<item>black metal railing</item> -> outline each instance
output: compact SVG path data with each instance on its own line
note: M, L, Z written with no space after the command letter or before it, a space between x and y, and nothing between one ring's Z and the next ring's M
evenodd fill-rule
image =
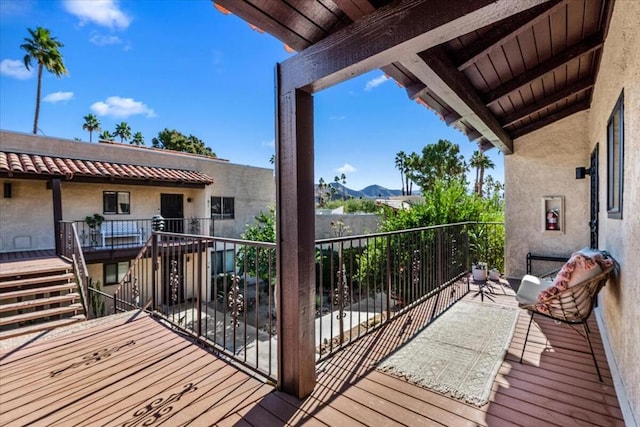
M99 224L92 227L86 222L82 220L74 221L82 247L86 250L107 250L133 248L140 248L151 235L152 231L152 218L147 219L120 219L104 220ZM209 218L164 218L164 232L210 236L214 236L215 219Z
M273 380L277 377L276 337L275 244L195 235L162 232L153 235L148 239L111 297L99 291L92 294L104 298L107 313L113 313L143 308L163 319L171 325L212 346L220 352ZM359 236L346 236L316 241L316 360L323 360L340 348L384 324L399 314L430 298L436 298L431 319L435 317L469 292L467 276L473 260L479 257L489 265L501 266L504 246L504 226L499 223L465 223Z
M101 297L110 313L114 313L142 308L158 316L171 325L210 345L218 351L271 379L276 378L275 268L275 244L174 233L158 232L149 238L111 296L92 291L94 295Z
M445 299L432 306L441 312L468 292L468 282L465 277L470 268L471 258L471 242L476 243L475 235L485 236L477 231L481 224L473 223L454 224L375 234L324 239L316 242L316 311L319 319L316 323L316 346L318 360L322 360L343 346L384 324L400 313L432 297ZM498 251L491 251L494 238L493 234L482 248L496 256Z

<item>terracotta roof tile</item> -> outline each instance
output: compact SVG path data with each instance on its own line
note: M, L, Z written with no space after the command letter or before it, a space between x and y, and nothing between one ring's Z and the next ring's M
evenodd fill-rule
M153 167L137 165L46 156L22 153L11 153L0 151L0 174L10 176L18 174L57 176L63 176L69 179L76 177L108 178L178 183L193 184L213 184L212 178L200 172L181 169L175 169L160 167Z

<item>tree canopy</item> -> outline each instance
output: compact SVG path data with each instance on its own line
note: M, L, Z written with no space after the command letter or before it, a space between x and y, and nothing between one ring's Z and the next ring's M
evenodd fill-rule
M93 131L99 131L100 129L100 123L96 116L93 114L89 114L83 117L85 121L82 127L82 129L88 131L90 136L90 142L92 142L92 135Z
M408 173L412 181L416 183L421 189L423 193L429 190L436 182L441 180L448 181L456 181L465 182L466 179L465 174L467 170L467 166L462 155L461 156L459 146L447 140L440 139L437 143L426 145L423 149L421 155L411 162L411 168Z
M152 139L152 146L155 148L160 148L203 155L212 157L216 157L216 155L209 147L205 146L205 142L192 135L187 136L174 129L170 130L166 128L158 133L158 136Z
M28 71L31 67L33 62L37 63L38 68L37 81L36 106L35 110L33 130L33 134L37 134L40 108L42 79L43 68L57 77L68 74L64 64L62 55L59 48L65 46L51 35L48 29L42 27L38 27L34 30L29 28L27 29L31 37L23 39L26 42L19 47L26 52L23 59L24 65Z
M120 137L122 143L123 142L131 138L131 129L129 125L125 122L120 122L122 123L117 124L114 133L114 135Z

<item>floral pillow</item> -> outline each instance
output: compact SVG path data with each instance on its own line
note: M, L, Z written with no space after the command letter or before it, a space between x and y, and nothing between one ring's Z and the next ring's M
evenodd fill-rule
M544 302L549 299L552 298L560 292L572 287L599 274L605 269L613 265L614 261L605 253L599 251L587 250L575 252L559 271L551 286L542 291L538 297L538 302Z

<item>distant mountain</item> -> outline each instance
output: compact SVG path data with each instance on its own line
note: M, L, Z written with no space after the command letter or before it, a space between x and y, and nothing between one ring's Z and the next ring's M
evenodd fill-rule
M343 198L343 188L345 196L357 199L362 198L374 199L383 198L387 198L395 196L402 196L402 190L393 190L377 185L371 185L361 190L353 190L338 183L333 182L328 184L330 186L336 188L336 192L334 196L334 200L338 200ZM315 184L316 194L317 195L318 186Z

